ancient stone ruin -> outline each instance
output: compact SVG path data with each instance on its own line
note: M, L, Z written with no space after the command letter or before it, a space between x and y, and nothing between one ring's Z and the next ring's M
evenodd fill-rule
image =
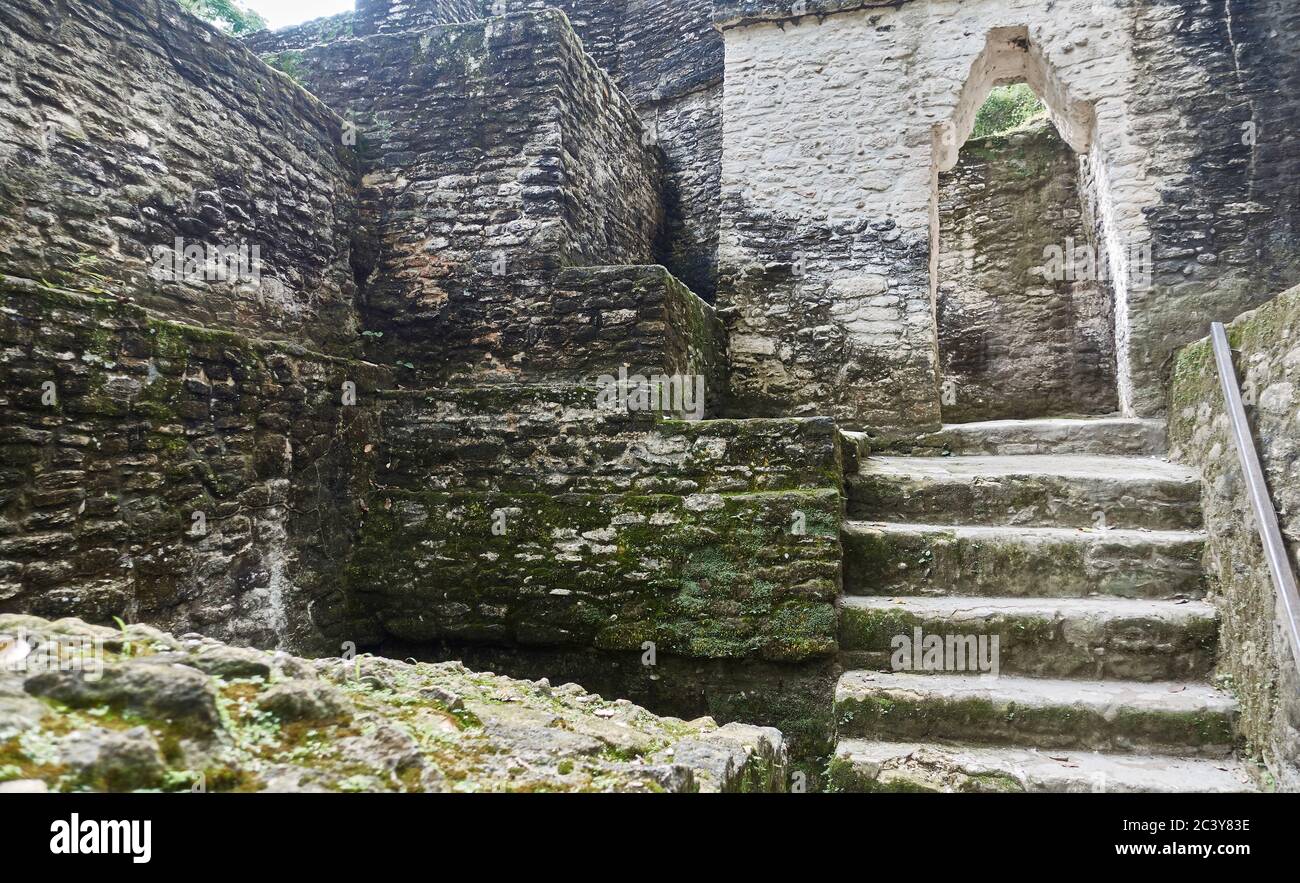
M0 741L0 790L190 790L197 774L209 790L1054 791L1300 791L1299 680L1206 334L1227 322L1253 433L1294 566L1300 527L1300 27L1300 6L1281 0L357 0L355 12L237 39L166 0L6 0L0 8ZM991 92L1021 82L1044 111L1009 131L976 133Z

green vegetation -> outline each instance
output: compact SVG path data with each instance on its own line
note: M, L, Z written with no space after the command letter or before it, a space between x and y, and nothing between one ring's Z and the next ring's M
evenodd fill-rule
M1046 106L1027 84L1022 83L994 88L978 112L972 137L979 138L1007 133L1018 128L1028 121L1047 115Z
M267 23L257 12L247 9L237 0L179 0L182 7L196 16L236 35L242 35L267 28Z

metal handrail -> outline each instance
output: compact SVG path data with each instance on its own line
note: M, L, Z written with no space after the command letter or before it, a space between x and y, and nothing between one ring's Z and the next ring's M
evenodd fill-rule
M1211 325L1211 337L1219 375L1227 406L1227 411L1240 461L1246 479L1247 489L1275 589L1282 600L1287 616L1284 624L1295 664L1300 668L1300 592L1282 536L1275 508L1272 502L1241 397L1231 348L1224 324L1216 322Z

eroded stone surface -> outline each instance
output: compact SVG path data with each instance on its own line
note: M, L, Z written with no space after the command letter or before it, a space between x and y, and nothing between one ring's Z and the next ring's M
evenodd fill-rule
M1157 459L1072 455L1033 456L903 457L870 457L847 483L850 514L923 523L1087 527L1145 528L1155 530L1192 530L1200 525L1195 472L1182 466Z
M366 631L346 609L338 566L359 523L372 462L364 450L378 438L374 391L392 383L390 371L355 360L325 356L295 345L169 321L124 300L59 289L32 281L0 277L0 387L0 442L4 450L0 484L0 611L78 616L103 623L136 616L178 631L198 628L223 639L269 647L320 648L323 635L338 627L355 637Z
M354 152L343 142L343 120L244 48L174 5L131 0L54 5L36 0L12 0L0 12L0 167L3 171L3 198L0 202L0 273L134 299L175 319L234 329L260 337L287 338L330 353L356 352L360 328L352 237L358 223ZM246 249L246 265L217 279L207 249ZM186 257L189 248L199 249L204 259Z
M625 700L607 701L571 683L557 686L473 672L458 663L414 664L368 656L310 661L283 655L241 650L244 659L257 659L269 674L244 677L207 676L191 663L226 652L224 645L193 635L182 639L133 627L120 632L66 619L52 623L36 617L0 615L0 648L7 654L0 670L0 780L8 790L32 790L36 782L51 790L369 791L440 792L507 791L785 791L786 751L780 731L735 723L720 727L708 717L689 722L656 716ZM18 641L29 650L24 655L11 652Z
M897 636L911 637L918 628L922 634L965 640L966 635L998 638L996 660L999 673L1059 678L1111 678L1141 681L1207 678L1215 662L1218 624L1215 608L1203 602L1124 600L1110 598L1076 599L923 597L906 598L852 597L843 600L841 611L840 644L846 664L889 671L894 660ZM977 670L976 650L965 661L971 670Z
M1163 420L1111 417L1107 418L1055 418L1028 420L997 420L945 425L939 431L896 442L898 450L919 453L933 451L956 455L1001 455L1078 454L1142 456L1159 456L1166 452L1165 425Z
M1185 682L1142 683L1018 677L989 677L926 673L850 671L841 676L835 695L840 736L954 741L1049 748L1062 747L1164 754L1227 756L1235 744L1232 721L1237 705L1231 696L1205 684Z
M1157 599L1196 598L1205 595L1205 578L1201 558L1207 537L1200 532L1010 526L980 526L847 522L842 535L845 552L845 592L858 595L893 594L906 596L1077 597L1096 595Z
M1248 770L1236 762L1167 756L1117 755L1083 751L959 748L935 744L870 742L847 739L839 745L829 771L833 788L857 792L1064 793L1231 793L1254 791Z

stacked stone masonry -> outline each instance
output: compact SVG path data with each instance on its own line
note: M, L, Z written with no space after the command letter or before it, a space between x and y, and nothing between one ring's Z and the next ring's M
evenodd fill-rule
M1222 618L1222 668L1241 700L1241 727L1251 755L1264 761L1279 790L1293 791L1300 787L1300 708L1296 700L1300 677L1281 626L1285 615L1269 574L1219 388L1216 364L1208 339L1183 349L1176 363L1170 401L1172 456L1197 468L1201 474L1206 523L1210 539L1204 555ZM1300 289L1294 289L1232 323L1228 333L1252 431L1292 561L1300 565L1295 550L1300 547L1300 372Z
M226 330L213 330L162 319L118 298L69 291L6 276L0 281L5 307L0 316L0 450L0 610L30 612L54 618L74 615L110 624L114 617L204 632L242 643L320 650L325 632L356 633L343 592L342 567L361 519L371 460L363 450L376 433L375 390L393 383L388 370ZM345 405L346 384L353 384L359 405Z
M0 10L5 39L0 45L0 146L0 273L124 295L177 319L243 329L258 336L289 339L329 352L355 351L358 338L352 235L358 223L354 157L342 144L342 121L320 103L242 49L164 0L124 0L56 5L30 0L14 0ZM246 250L247 266L216 279L208 249ZM202 249L201 259L185 249Z
M700 296L712 301L716 283L721 141L722 39L711 23L711 0L477 0L473 8L430 0L414 0L391 8L384 2L360 3L358 11L276 32L262 32L247 39L248 46L273 61L288 52L296 69L310 78L316 71L317 55L297 56L298 51L377 33L409 33L451 23L551 8L565 12L584 49L627 97L645 124L645 140L656 147L662 158L665 225L656 244L655 256ZM355 96L328 78L314 92L346 116Z
M518 352L492 346L498 338L549 322L543 309L552 297L552 276L566 266L649 263L661 225L658 157L643 144L643 128L633 109L585 55L563 16L552 10L461 24L435 25L426 30L368 34L268 57L341 112L354 129L362 164L367 247L355 262L365 281L364 299L376 358L438 366L439 372L459 370L462 355L450 347L479 349L463 356L475 372L509 371ZM550 320L562 324L572 317L560 313Z

